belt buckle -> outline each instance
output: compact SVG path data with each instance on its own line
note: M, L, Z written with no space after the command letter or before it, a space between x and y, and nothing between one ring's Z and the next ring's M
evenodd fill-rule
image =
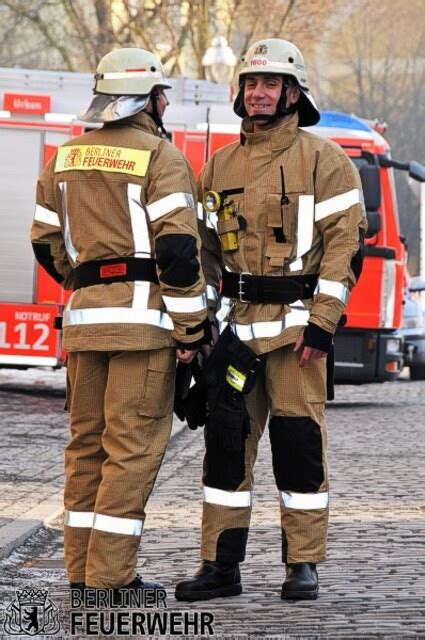
M244 299L243 297L244 293L242 288L244 283L243 276L250 276L253 274L250 272L242 272L239 274L239 278L238 283L239 287L238 294L240 303L241 302L248 303L249 301Z

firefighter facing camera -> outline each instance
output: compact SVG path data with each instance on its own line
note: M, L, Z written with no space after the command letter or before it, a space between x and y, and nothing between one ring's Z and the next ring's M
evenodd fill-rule
M168 102L163 89L170 88L158 57L142 49L130 48L113 51L100 60L95 77L94 97L87 111L79 116L83 121L100 123L104 126L71 140L59 148L38 181L36 207L31 236L36 258L54 279L73 292L63 313L63 346L67 353L67 398L71 435L65 454L65 563L71 587L84 591L85 587L118 589L163 590L160 584L144 582L136 571L137 554L145 521L145 508L156 479L171 432L176 355L186 363L208 339L205 287L201 266L193 176L182 154L162 136L162 118Z
M239 564L245 557L253 497L254 467L258 445L268 419L273 469L279 498L282 540L282 560L287 570L280 594L283 599L315 599L318 594L317 563L324 562L326 555L329 491L326 426L324 412L328 379L331 383L333 336L361 270L363 234L366 226L359 175L346 154L338 145L299 128L316 124L321 116L310 93L302 53L290 42L278 39L265 39L252 44L242 61L234 110L242 119L240 141L219 149L207 163L198 180L198 194L204 203L204 219L210 240L208 274L214 274L224 264L216 313L221 335L204 370L209 412L206 419L201 550L202 565L195 576L176 585L176 599L190 601L240 595L242 588ZM207 284L219 287L218 279Z

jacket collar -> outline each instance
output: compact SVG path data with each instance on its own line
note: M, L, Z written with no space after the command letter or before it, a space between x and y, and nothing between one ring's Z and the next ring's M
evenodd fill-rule
M110 123L108 123L108 126L128 126L140 129L153 135L160 137L160 133L158 128L151 116L143 110L127 118Z
M298 134L298 113L294 113L290 120L279 126L263 131L254 133L252 130L253 126L249 117L245 117L242 122L241 127L240 142L244 146L263 144L268 145L274 150L284 149L290 147Z

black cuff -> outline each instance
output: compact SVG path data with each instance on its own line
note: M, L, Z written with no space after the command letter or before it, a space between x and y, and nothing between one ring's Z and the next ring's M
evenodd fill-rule
M203 336L196 341L192 342L184 342L176 341L177 348L181 349L192 350L199 349L202 345L207 344L211 344L212 340L211 324L207 317L203 322L193 327L186 330L186 335L195 334L203 330Z
M321 328L317 325L313 323L309 322L307 326L304 331L304 341L305 345L311 348L317 349L326 353L330 351L333 341L333 334L330 333Z

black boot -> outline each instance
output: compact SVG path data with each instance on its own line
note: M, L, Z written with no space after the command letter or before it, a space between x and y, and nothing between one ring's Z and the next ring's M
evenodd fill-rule
M317 597L319 588L318 583L318 577L315 563L295 563L286 565L286 579L282 585L281 598L299 600L306 599L316 599Z
M240 580L240 573L238 563L228 563L216 561L203 561L200 568L193 578L179 582L176 587L175 596L177 600L191 601L202 600L207 600L218 597L224 597L240 595L242 592L242 586Z

